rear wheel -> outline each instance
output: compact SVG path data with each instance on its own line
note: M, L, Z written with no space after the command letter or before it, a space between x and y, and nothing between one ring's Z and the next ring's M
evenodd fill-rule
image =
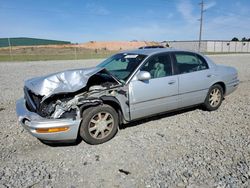
M91 107L85 110L84 111L82 116L83 118L80 129L80 135L85 142L95 145L96 144L100 144L105 142L111 139L116 133L118 129L118 117L117 113L111 106L107 105L100 105L102 106Z
M223 90L221 86L217 84L214 85L210 88L205 101L204 104L205 108L209 111L217 110L220 106L222 102L223 98Z

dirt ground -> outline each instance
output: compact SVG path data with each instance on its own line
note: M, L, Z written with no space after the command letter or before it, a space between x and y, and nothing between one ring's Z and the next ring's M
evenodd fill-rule
M56 61L25 62L12 62L0 63L0 169L0 187L49 187L124 187L128 188L135 187L213 187L250 187L250 54L246 54L220 55L209 56L217 63L236 67L239 71L240 85L238 89L224 100L221 107L217 111L209 112L196 108L155 117L132 123L123 128L113 139L106 143L95 146L89 145L84 142L75 145L51 147L42 143L27 133L17 122L15 111L15 103L17 99L23 96L23 84L26 79L37 76L72 68L87 67L97 64L100 60Z

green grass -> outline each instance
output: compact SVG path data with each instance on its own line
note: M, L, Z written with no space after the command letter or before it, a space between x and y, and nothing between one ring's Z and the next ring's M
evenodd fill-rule
M92 59L105 58L112 55L113 54L117 52L115 51L101 50L94 50L79 48L80 49L70 48L51 48L47 47L39 48L34 48L30 47L28 48L17 48L12 50L12 55L9 54L9 50L7 49L0 48L0 62L13 61L34 61L55 60L65 60L86 59Z
M95 50L87 49L83 48L67 47L55 48L51 47L47 46L49 47L21 47L13 48L11 52L12 52L12 56L10 56L10 53L9 48L0 48L0 62L17 61L34 61L55 60L65 60L86 59L94 59L105 58L110 56L118 52L116 51L110 51L105 49ZM233 52L206 52L202 54L208 55L225 54L246 54L246 52L237 53Z
M0 62L13 61L32 61L57 60L67 60L84 59L92 59L105 58L113 54L114 53L108 53L106 54L79 54L76 56L72 54L58 55L12 55L14 56L6 55L0 55Z

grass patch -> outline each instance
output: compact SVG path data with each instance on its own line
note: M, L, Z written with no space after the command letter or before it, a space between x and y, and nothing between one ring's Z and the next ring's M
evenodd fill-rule
M88 59L94 59L105 58L112 55L118 51L111 51L104 49L99 50L95 50L80 48L74 48L66 47L62 48L38 47L22 47L24 48L18 47L20 48L16 48L12 49L12 54L10 57L9 50L10 49L4 48L0 49L0 62L15 61L36 61L57 60L67 60Z
M53 55L49 54L50 55L43 54L45 55L14 55L11 57L8 55L0 55L0 62L13 61L37 61L54 60L66 60L83 59L92 59L105 58L113 54L114 53L108 53L106 54L79 54L76 56L72 54Z

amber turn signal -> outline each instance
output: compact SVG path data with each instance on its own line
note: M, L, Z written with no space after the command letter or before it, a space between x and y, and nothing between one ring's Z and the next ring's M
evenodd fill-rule
M54 128L37 128L36 131L38 133L52 133L65 131L69 130L69 127L58 127Z

